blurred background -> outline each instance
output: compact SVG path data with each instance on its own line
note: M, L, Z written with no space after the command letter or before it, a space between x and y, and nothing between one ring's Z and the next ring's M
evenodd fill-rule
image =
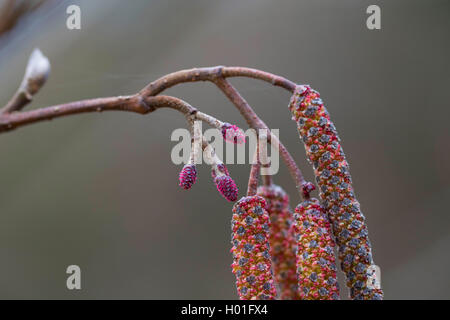
M319 90L339 132L350 165L357 197L366 216L376 264L381 267L381 277L386 299L448 299L450 283L450 212L446 202L450 197L449 55L450 2L445 0L426 1L240 0L218 1L202 0L134 0L56 1L28 1L20 14L12 11L11 25L0 25L0 98L3 106L12 95L21 81L29 55L36 46L51 60L52 72L47 84L27 109L87 98L131 94L165 73L193 67L220 65L255 67L284 76L298 83L307 83ZM78 115L24 127L0 136L1 161L0 166L0 298L7 299L119 299L236 299L235 279L231 272L230 235L231 203L226 202L214 188L207 165L200 166L198 183L188 193L177 186L180 167L171 162L170 153L176 142L170 140L171 131L185 126L184 119L173 110L161 110L146 116L121 112ZM271 128L281 128L280 136L310 180L313 176L287 107L290 96L287 92L256 80L232 78L233 83ZM247 128L239 114L214 86L208 83L182 84L166 91L221 119ZM73 264L80 265L82 274L82 290L69 291L66 287L66 267ZM294 208L300 202L286 169L283 165L274 180L291 194L291 204ZM381 6L381 30L368 31L366 9L371 3ZM73 3L81 7L81 30L68 30L66 8ZM249 170L249 165L228 165L244 196ZM348 296L341 285L342 297Z

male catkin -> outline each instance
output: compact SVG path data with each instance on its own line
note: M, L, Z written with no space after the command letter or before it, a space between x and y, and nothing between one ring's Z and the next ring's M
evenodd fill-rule
M270 226L269 241L271 249L270 252L272 259L275 278L279 288L279 295L282 300L295 300L299 299L298 288L298 283L296 269L296 243L292 226L292 213L289 206L289 197L285 191L280 187L276 185L259 186L257 194L265 199L267 204L267 210L270 220Z
M232 270L236 277L236 283L239 296L241 300L264 299L276 299L276 293L271 265L269 238L270 223L264 198L257 196L248 196L240 199L233 207L232 228L232 247L231 251L233 256Z
M307 86L297 86L291 99L289 107L297 124L300 136L305 145L308 160L313 164L316 180L320 188L320 195L326 212L329 216L336 241L342 269L346 275L351 298L356 299L382 299L383 295L382 290L371 286L369 282L369 271L373 263L372 252L364 217L360 210L360 206L353 193L352 182L348 165L335 128L318 92Z
M335 243L332 238L330 224L326 215L318 200L313 198L305 201L298 205L295 210L295 219L294 228L298 241L297 267L300 299L305 300L335 300L339 299L339 288L337 283L334 250Z

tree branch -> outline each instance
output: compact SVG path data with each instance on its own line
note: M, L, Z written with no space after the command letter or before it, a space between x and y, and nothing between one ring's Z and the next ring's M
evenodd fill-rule
M45 64L45 58L39 51L35 51L31 56L24 79L16 94L0 112L0 133L11 130L29 124L73 114L92 112L111 111L124 111L147 114L161 107L170 107L186 113L193 113L198 111L188 104L177 98L165 96L154 97L166 89L183 82L210 81L216 84L232 103L236 106L251 128L268 130L268 141L276 147L287 166L301 197L302 197L301 186L305 182L302 174L289 152L275 135L270 134L267 126L257 115L241 95L225 78L230 77L248 77L261 80L283 88L291 92L295 90L296 84L285 78L260 70L242 67L218 67L198 68L178 71L159 78L148 85L135 95L92 99L78 101L47 107L25 112L16 112L25 106L44 84L50 69L49 63ZM213 118L202 114L204 120L211 124ZM265 181L270 183L270 178L266 176Z
M291 175L297 188L299 195L303 198L302 186L305 182L301 171L296 164L293 158L287 149L279 140L276 136L271 133L267 125L260 119L247 102L231 84L225 78L217 78L213 81L219 88L238 109L246 120L250 127L257 129L266 129L268 141L278 149L283 160L288 168Z
M294 92L296 85L295 83L282 77L270 73L255 69L242 67L233 67L215 66L217 67L196 68L183 70L168 74L152 82L140 91L141 96L151 96L159 94L166 89L181 83L187 82L208 81L213 81L218 78L239 77L247 77L257 79L271 83L272 85L281 87L292 93Z

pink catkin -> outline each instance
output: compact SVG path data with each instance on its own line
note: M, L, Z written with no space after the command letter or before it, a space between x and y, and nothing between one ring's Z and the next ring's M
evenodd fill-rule
M214 180L218 191L222 194L223 197L229 201L233 202L237 200L238 194L238 189L235 183L231 177L227 176L219 176L221 177L216 177Z
M192 186L196 181L197 177L197 173L196 166L193 164L186 164L181 171L179 175L179 186L186 190L190 189Z
M231 143L237 144L241 144L245 143L245 134L242 129L241 129L235 125L232 125L228 123L224 123L222 127L222 135L224 140Z
M269 233L270 223L264 198L257 196L248 196L240 199L233 207L232 228L232 242L233 246L231 250L233 258L232 270L236 277L237 290L241 300L263 300L276 298L276 293L271 266L271 262L269 240Z
M298 287L298 283L296 269L296 244L294 230L292 227L292 214L289 205L289 197L281 187L274 185L268 186L259 186L257 194L265 199L267 204L267 209L270 219L270 232L269 241L271 249L270 252L272 259L275 278L279 288L279 295L282 300L299 300Z
M298 280L299 284L299 291L300 299L305 300L335 300L339 299L339 289L336 276L336 269L334 251L334 241L332 240L330 224L324 211L317 199L303 201L296 209L294 229L298 237L297 269L299 276Z
M238 197L238 188L235 183L233 179L229 176L229 172L224 164L218 164L217 166L213 167L212 172L212 176L216 185L217 189L225 199L232 202L236 201Z
M338 253L342 269L346 275L347 285L350 289L350 295L352 299L383 299L383 293L381 289L370 285L371 274L369 270L373 270L373 264L372 252L364 217L360 210L360 206L353 192L352 183L348 165L335 128L321 99L319 93L307 86L298 86L291 99L289 107L293 115L293 120L297 122L299 134L304 143L308 159L313 165L317 183L320 187L320 198L332 224L333 233L338 247Z

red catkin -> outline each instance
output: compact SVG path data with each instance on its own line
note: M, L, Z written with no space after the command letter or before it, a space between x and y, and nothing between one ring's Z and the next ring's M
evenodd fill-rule
M212 170L212 176L217 189L221 194L224 198L231 202L237 201L238 195L238 188L235 183L233 179L229 176L229 172L224 164L220 163L221 164L213 165Z
M186 164L180 172L179 177L179 186L186 190L189 190L196 181L197 179L197 173L196 166L193 164Z
M275 279L278 285L280 298L283 300L299 300L297 275L296 268L296 244L294 230L292 227L292 214L289 205L289 197L281 187L274 185L268 186L259 186L257 194L265 199L270 220L270 230L269 234L270 252L273 264Z
M335 244L331 236L331 231L330 224L326 215L318 200L314 198L310 200L306 200L297 206L295 217L294 229L298 239L297 245L298 249L296 264L299 277L298 282L300 299L305 300L335 300L339 299L339 289L336 276L336 269L334 251Z
M326 109L325 108L318 92L307 86L297 86L291 99L289 107L297 124L300 136L305 145L308 160L313 164L316 180L320 188L320 196L323 202L323 206L331 221L333 233L338 247L338 254L341 264L341 268L346 275L347 285L350 289L350 295L352 299L383 299L383 293L381 289L370 285L371 271L374 265L370 243L364 217L360 210L360 206L353 192L352 183L348 165L335 128Z
M235 125L232 125L228 123L224 123L222 126L222 135L224 140L231 143L237 144L241 144L245 143L245 134L242 129L241 129Z
M257 196L248 196L240 199L233 207L232 228L232 247L231 252L233 256L232 270L236 277L236 282L238 294L241 300L252 300L256 299L260 300L275 299L276 293L271 266L270 248L269 241L269 233L270 223L264 198Z

